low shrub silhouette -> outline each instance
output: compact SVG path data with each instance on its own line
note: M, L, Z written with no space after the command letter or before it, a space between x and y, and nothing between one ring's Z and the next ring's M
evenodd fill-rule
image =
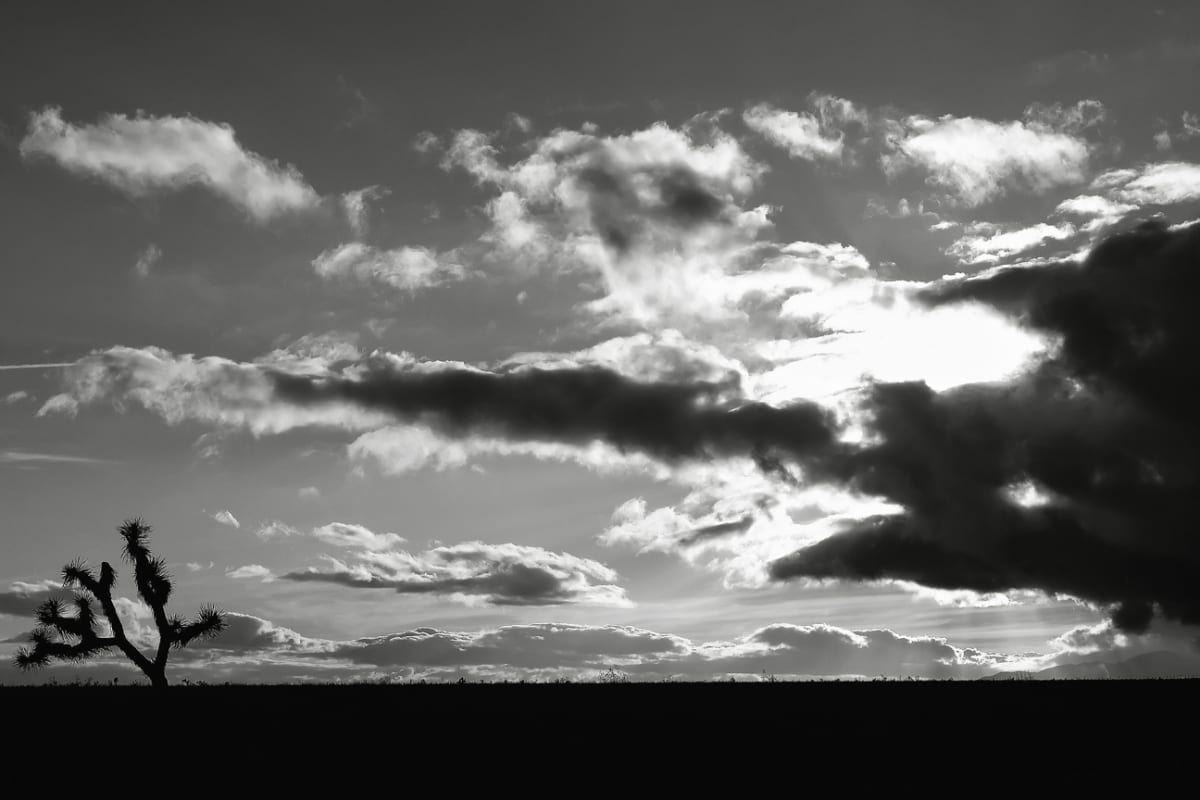
M138 594L152 611L160 642L150 658L128 640L115 606L112 593L117 574L108 562L102 562L98 576L79 559L62 568L63 587L76 589L73 600L69 605L56 598L47 599L36 611L38 626L31 634L32 648L21 648L15 659L16 665L25 670L40 668L54 661L80 662L116 647L147 676L152 686L167 687L166 666L171 647L182 648L199 638L215 636L227 627L223 613L212 606L204 607L194 620L186 621L176 615L167 617L166 604L172 590L172 584L163 560L149 553L148 538L152 528L138 517L124 522L118 530L124 541L123 556L132 565ZM103 636L93 602L97 602L108 623L109 635ZM66 614L68 605L74 606L74 615Z

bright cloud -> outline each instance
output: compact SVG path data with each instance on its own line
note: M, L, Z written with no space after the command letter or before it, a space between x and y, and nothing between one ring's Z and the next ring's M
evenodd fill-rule
M92 125L76 125L63 120L61 109L50 107L30 115L28 131L19 148L25 158L47 157L69 171L96 177L131 195L201 186L237 206L258 222L265 222L280 215L316 209L321 199L294 167L279 164L241 147L231 126L187 117L109 114Z
M382 284L410 293L462 279L465 274L465 268L444 256L424 247L404 247L388 250L383 250L358 242L351 242L323 252L313 260L312 265L316 273L323 278L336 279L364 284Z
M1086 180L1090 154L1088 142L1075 133L1053 128L1043 123L1014 121L1001 123L970 117L944 116L940 118L911 117L903 121L904 132L896 143L899 159L889 161L893 168L905 163L918 165L929 172L931 182L943 188L964 205L977 206L1013 190L1041 193L1058 186L1079 183Z
M314 530L314 536L323 541L355 550L348 561L324 555L328 568L289 572L281 577L286 580L335 584L354 589L387 589L403 594L446 596L468 604L497 605L543 605L576 604L615 606L631 605L622 588L614 584L618 576L613 570L594 560L529 546L466 542L415 553L398 548L403 539L393 534L376 534L361 526L336 523Z

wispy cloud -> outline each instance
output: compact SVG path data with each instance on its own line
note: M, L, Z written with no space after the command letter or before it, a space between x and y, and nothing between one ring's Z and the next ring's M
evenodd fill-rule
M27 134L20 144L20 152L25 158L46 157L69 171L98 178L133 196L153 191L171 191L194 185L203 187L242 209L253 219L261 223L283 214L314 210L321 199L294 167L277 163L244 148L229 125L188 117L109 114L92 124L78 125L65 121L59 108L49 107L31 114Z
M80 456L65 454L10 450L0 450L0 464L28 465L49 464L69 464L98 465L119 463L111 459Z

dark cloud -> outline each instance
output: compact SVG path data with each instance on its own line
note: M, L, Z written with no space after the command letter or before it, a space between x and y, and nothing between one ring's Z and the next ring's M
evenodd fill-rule
M456 368L425 371L402 369L380 362L367 365L359 378L306 376L272 373L277 397L300 407L349 402L365 409L390 413L400 420L429 422L450 435L485 434L523 441L546 441L584 445L598 440L624 451L640 452L667 462L718 457L751 456L766 464L778 456L800 464L823 457L834 445L835 429L831 415L815 403L801 402L778 408L763 403L727 399L731 387L710 383L640 382L601 367L558 369L521 369L502 373Z
M608 246L619 253L625 253L638 241L663 226L667 229L687 230L703 225L732 225L738 207L707 184L703 177L685 165L665 163L634 169L606 157L602 148L592 154L593 164L580 170L576 179L577 185L585 192L592 225ZM639 190L639 184L648 183L656 190L648 193Z
M1129 630L1145 630L1156 606L1166 617L1200 624L1200 539L1195 534L1194 498L1200 490L1200 419L1194 409L1200 366L1195 357L1200 337L1200 228L1170 231L1160 225L1146 225L1101 242L1085 261L1003 271L982 278L946 283L925 293L931 305L971 301L989 304L1062 342L1053 357L1008 384L967 386L937 394L921 384L876 385L867 404L877 441L831 466L832 477L865 494L882 496L904 507L904 513L866 520L772 564L775 578L904 579L935 587L996 591L1021 587L1071 595L1111 606L1115 624ZM1022 490L1040 496L1036 502L1021 501Z
M284 574L282 579L300 582L322 582L363 589L390 589L402 594L459 595L480 599L491 605L553 605L571 603L628 604L624 591L614 583L619 578L613 570L594 560L529 546L467 542L416 553L396 549L357 552L349 565L329 557L334 568L330 570L312 569Z
M323 642L305 637L287 628L278 626L267 620L255 616L228 611L224 616L226 626L219 636L195 640L189 647L195 651L203 650L245 652L272 650L312 650L321 646Z
M747 515L736 520L699 527L683 533L678 540L680 545L687 546L711 539L733 534L744 533L755 521L754 515Z
M544 568L519 564L501 564L491 573L463 578L448 578L429 580L388 578L376 575L364 576L350 571L303 571L284 574L283 579L300 582L327 582L355 588L392 589L401 594L460 594L485 596L492 605L535 605L565 603L576 598L577 593L564 585L558 577Z
M41 584L15 584L7 590L0 590L0 615L8 615L20 617L33 617L36 610L44 601L52 597L63 597L66 593L59 588Z

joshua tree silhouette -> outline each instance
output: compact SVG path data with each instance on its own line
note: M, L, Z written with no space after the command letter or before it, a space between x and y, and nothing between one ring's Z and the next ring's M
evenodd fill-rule
M62 568L63 587L76 589L73 603L75 614L65 615L67 605L55 597L48 600L35 611L39 626L31 634L32 647L20 649L15 659L18 667L28 670L44 666L54 660L81 661L116 647L146 675L153 686L167 687L166 664L171 647L184 647L198 638L215 636L227 626L222 612L210 606L203 608L194 620L186 621L177 616L168 617L165 607L173 587L163 560L151 555L147 542L151 527L138 517L123 522L118 531L124 540L123 556L133 565L136 588L140 597L152 610L159 640L153 659L142 653L126 636L111 594L117 575L109 562L102 562L98 578L80 558ZM101 636L92 600L97 600L110 628L109 636Z

